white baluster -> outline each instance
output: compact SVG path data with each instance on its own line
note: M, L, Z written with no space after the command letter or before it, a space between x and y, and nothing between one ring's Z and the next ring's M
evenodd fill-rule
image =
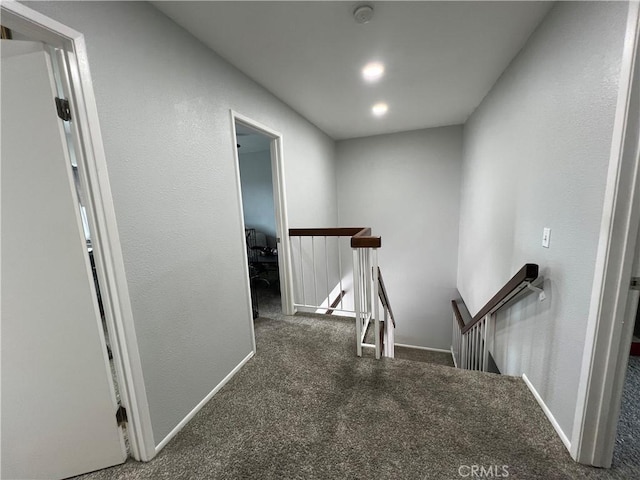
M495 318L493 314L488 314L486 318L485 343L485 357L486 367L485 371L489 371L489 357L490 351L493 347L494 323Z
M362 357L362 345L361 336L362 332L361 307L361 291L359 279L360 275L360 261L358 249L353 248L353 271L354 301L356 325L357 356Z
M476 336L477 328L477 323L472 329L470 333L471 333L472 338L471 342L472 346L471 361L471 369L474 370L476 369L476 358L477 340Z
M379 359L381 354L380 335L380 323L378 293L378 270L377 249L366 249L370 251L371 265L373 272L372 284L373 284L371 299L372 303L372 314L374 316L375 351L376 359Z
M341 255L341 237L337 237L338 245L338 267L339 271L340 305L340 309L344 309L343 300L344 296L342 295L343 289L342 276Z
M301 279L302 301L302 305L306 305L305 292L304 273L303 262L303 256L302 251L303 253L302 242L302 236L300 236L299 239L300 265L301 275Z
M466 353L465 355L467 339L466 341L466 335L462 335L461 338L461 368L465 369L467 368L466 361Z
M316 262L315 249L315 236L312 236L312 266L313 272L314 294L314 306L318 306L317 278Z
M326 279L326 284L327 296L326 294L327 302L327 308L329 308L331 304L331 297L330 299L331 292L329 289L329 258L327 246L327 236L324 236L325 255Z

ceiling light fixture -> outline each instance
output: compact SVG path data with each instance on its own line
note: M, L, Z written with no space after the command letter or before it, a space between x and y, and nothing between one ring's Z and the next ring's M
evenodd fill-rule
M385 69L384 65L379 62L371 62L366 65L362 70L362 75L364 79L368 82L374 82L378 80L383 76Z
M354 18L357 24L362 24L368 23L372 19L373 15L373 8L369 5L361 5L356 7L353 13Z
M372 114L378 117L382 116L386 114L388 110L388 105L385 103L381 102L376 104L372 107Z

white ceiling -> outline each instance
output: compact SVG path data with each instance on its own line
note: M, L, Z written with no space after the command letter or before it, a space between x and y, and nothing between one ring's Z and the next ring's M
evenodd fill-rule
M357 24L351 16L355 6L364 3L319 1L281 2L219 2L163 2L152 2L159 9L239 69L259 83L335 139L341 139L463 123L477 106L553 4L549 2L368 2L375 10L373 20L366 24ZM386 65L386 74L377 84L365 84L361 78L360 68L373 59ZM388 114L381 118L372 117L370 107L379 100L389 104Z

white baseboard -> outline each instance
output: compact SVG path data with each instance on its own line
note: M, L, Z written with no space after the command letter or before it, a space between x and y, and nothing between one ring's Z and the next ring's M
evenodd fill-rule
M395 346L422 350L438 352L443 353L451 353L451 351L446 349L439 349L427 347L410 345L406 344L395 343Z
M230 379L241 369L244 364L254 356L255 351L252 351L209 393L206 397L195 406L162 441L155 447L155 451L156 455L160 452L173 437L182 429Z
M522 374L522 378L525 383L529 389L540 406L562 441L569 452L571 451L571 443L568 437L563 431L550 410L543 400L542 398L525 374Z

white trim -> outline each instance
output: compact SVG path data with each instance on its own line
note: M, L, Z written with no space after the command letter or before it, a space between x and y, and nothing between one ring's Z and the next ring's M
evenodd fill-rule
M456 368L458 368L458 366L454 352L453 347L452 345L450 348L450 353L451 353L455 369Z
M71 103L76 120L83 150L81 157L87 181L88 213L92 220L94 228L92 232L97 272L101 283L103 300L108 326L115 329L111 342L115 363L122 404L127 408L129 420L128 427L132 457L137 460L150 460L155 454L152 428L127 283L110 186L96 103L84 39L82 34L25 6L13 1L4 1L1 6L3 25L27 35L34 39L65 49L68 62L72 94Z
M53 46L59 48L70 50L74 50L74 42L82 35L78 32L44 15L21 4L14 0L3 0L0 6L3 12L2 18L3 26L7 27L20 33L30 38Z
M234 160L234 171L236 179L236 188L239 210L237 213L241 222L241 242L244 265L248 265L248 254L246 242L244 214L239 159L239 155L237 149L237 140L236 123L233 110L230 111L231 119L231 129L233 142ZM247 310L250 313L248 318L250 327L252 347L254 354L257 350L256 344L251 289L251 279L247 270L245 281L245 294Z
M429 351L444 353L452 353L451 350L447 349L442 349L427 347L404 344L396 343L395 344L396 347L402 347L415 349Z
M620 361L620 351L628 347L625 343L624 318L640 214L640 190L638 147L640 142L638 125L634 128L632 115L637 115L637 105L631 105L632 88L639 89L640 85L633 85L634 63L638 54L638 43L640 35L640 11L638 1L629 2L626 32L622 56L618 98L613 131L610 158L591 298L573 428L571 456L578 462L603 467L611 465L618 411L625 372L626 361Z
M179 422L176 426L155 448L155 454L158 454L176 434L180 432L189 421L202 409L221 388L225 386L242 367L254 356L254 352L252 351L216 386Z
M533 385L523 372L522 377L524 382L529 389L540 406L563 443L568 450L571 450L571 443L569 439L562 429L549 408L545 403L542 398Z
M291 244L289 238L289 228L285 181L283 138L279 133L278 137L273 139L271 145L271 152L272 170L276 219L276 223L280 237L280 241L278 245L280 283L282 295L282 310L285 315L292 315L296 312L293 306L294 301L293 282L293 275L291 255Z

